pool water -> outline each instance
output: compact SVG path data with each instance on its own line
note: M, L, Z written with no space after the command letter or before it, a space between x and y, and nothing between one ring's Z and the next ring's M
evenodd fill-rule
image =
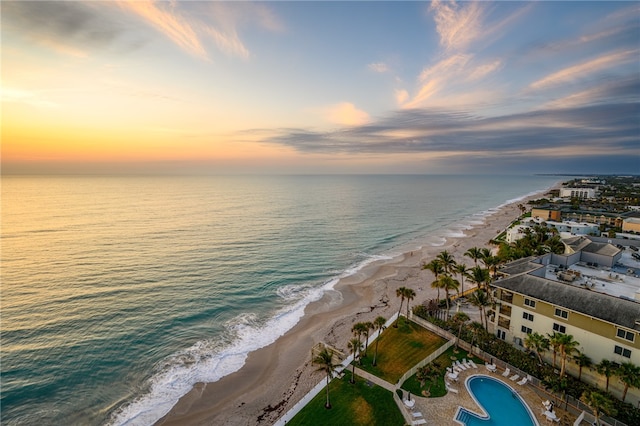
M472 397L484 412L483 417L460 406L454 419L461 424L468 426L539 426L533 414L520 395L512 388L501 381L485 375L474 375L467 378L465 384Z

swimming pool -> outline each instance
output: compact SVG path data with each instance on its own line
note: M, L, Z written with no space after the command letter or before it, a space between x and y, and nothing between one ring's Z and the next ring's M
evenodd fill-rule
M497 379L484 375L474 375L466 378L465 385L470 394L483 411L482 416L472 412L462 407L458 408L454 419L460 424L468 426L540 426L530 409L520 395L510 386Z

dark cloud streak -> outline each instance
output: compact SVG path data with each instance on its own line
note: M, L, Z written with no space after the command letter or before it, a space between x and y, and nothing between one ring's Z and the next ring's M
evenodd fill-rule
M33 41L41 43L55 42L56 44L78 48L104 48L117 46L120 51L135 50L145 43L141 40L131 40L121 43L118 39L132 27L111 12L117 9L110 10L105 8L73 1L64 2L48 1L2 1L2 25L5 30L13 31L24 34Z
M507 153L532 152L565 147L575 149L576 155L605 148L615 155L627 151L638 153L640 102L605 104L582 107L536 111L524 113L482 118L459 112L420 110L398 111L372 125L349 128L326 132L320 132L302 129L281 129L278 135L266 138L264 142L288 146L307 153L395 154L404 153L481 153L492 152L497 155ZM391 137L395 133L403 132L412 135L405 137Z

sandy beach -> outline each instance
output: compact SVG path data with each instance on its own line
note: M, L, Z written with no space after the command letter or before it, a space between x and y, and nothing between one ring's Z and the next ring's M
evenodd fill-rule
M378 316L388 318L398 311L400 300L395 294L397 288L403 286L414 289L416 297L412 305L436 297L436 290L429 287L434 278L431 272L421 269L422 263L432 261L443 249L453 254L457 262L473 266L473 260L462 255L471 247L491 247L487 243L521 214L518 205L530 199L540 198L547 190L505 206L485 218L485 222L465 231L465 237L449 238L442 246L425 246L420 250L405 253L390 260L377 261L366 266L355 274L342 279L318 301L307 306L304 316L297 325L272 344L249 354L246 364L238 371L213 383L199 383L174 406L170 412L155 424L160 425L268 425L273 423L287 411L324 377L311 363L311 349L317 342L325 342L347 353L347 343L351 336L351 327L355 322L372 321ZM473 286L465 280L465 290Z

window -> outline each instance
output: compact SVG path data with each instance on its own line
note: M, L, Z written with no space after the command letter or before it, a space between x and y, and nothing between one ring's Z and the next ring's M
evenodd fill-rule
M635 333L621 329L617 329L617 337L623 339L633 342L634 341Z
M562 325L560 325L556 323L554 323L553 326L553 330L563 334L566 333L566 327Z
M534 315L527 312L523 312L523 318L527 320L532 321L534 320Z
M497 332L497 337L503 340L505 340L506 336L506 332L498 329Z
M624 356L622 357L630 358L631 356L631 352L630 350L616 345L614 348L614 353L620 355Z
M555 316L557 316L566 319L568 318L568 311L563 310L558 308L556 308L555 311Z
M534 308L536 307L536 303L535 301L531 299L525 298L524 300L524 304L529 307Z
M525 326L521 326L521 330L523 333L530 334L532 333L532 329Z

